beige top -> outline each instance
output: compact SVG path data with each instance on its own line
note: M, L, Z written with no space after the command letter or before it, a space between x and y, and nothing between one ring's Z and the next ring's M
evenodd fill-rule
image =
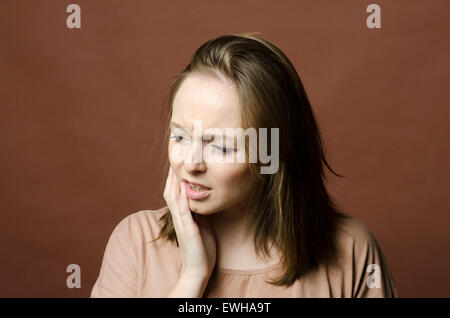
M256 297L266 297L270 298L287 297L398 297L396 285L388 265L376 240L365 223L353 216L342 229L338 240L346 253L339 267L329 268L322 266L318 270L298 279L289 287L272 285L265 282L281 271L280 264L275 264L262 269L244 270L217 268L210 278L203 297ZM143 210L125 217L116 227L110 237L105 250L99 275L91 292L91 297L164 297L165 293L176 283L181 265L181 259L176 243L161 239L151 242L159 233L158 218L164 213L164 209L157 210ZM378 269L367 269L371 263L379 265ZM369 284L369 276L376 277ZM378 287L376 281L380 282Z

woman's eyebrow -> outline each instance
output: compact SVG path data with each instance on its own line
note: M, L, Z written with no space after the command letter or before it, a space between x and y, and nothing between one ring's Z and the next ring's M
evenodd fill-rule
M221 134L217 135L218 134L206 134L202 137L205 138L209 140L215 140L216 136L222 136L223 139L235 139L230 136ZM190 132L190 130L175 122L170 122L170 127L173 127L183 129Z
M175 122L170 122L170 129L177 128L184 130L190 133L191 133L190 130Z
M175 122L170 122L170 127L174 127L189 130L179 124Z

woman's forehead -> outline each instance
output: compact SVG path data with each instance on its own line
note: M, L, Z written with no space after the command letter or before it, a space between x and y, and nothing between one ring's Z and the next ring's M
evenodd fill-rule
M179 88L175 96L173 103L174 108L184 108L189 107L195 110L206 112L222 112L239 111L239 96L235 85L227 84L210 76L190 75L186 79Z
M209 76L202 76L194 75L188 77L181 85L174 99L173 103L172 120L187 128L193 129L194 124L194 120L201 120L204 127L232 128L240 126L241 116L239 98L236 88Z

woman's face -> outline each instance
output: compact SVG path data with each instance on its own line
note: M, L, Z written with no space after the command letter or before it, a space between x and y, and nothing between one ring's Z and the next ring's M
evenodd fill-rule
M208 215L237 207L248 198L253 185L253 181L248 168L245 163L238 161L236 155L241 152L245 152L244 148L237 148L236 139L226 132L226 128L241 128L240 106L238 94L234 84L225 80L222 81L206 75L190 74L179 88L173 101L173 108L168 149L169 153L169 161L180 184L185 180L203 185L210 189L209 196L200 199L188 198L191 211L201 214ZM219 138L203 139L202 136L215 134L204 131L208 128L218 128L223 137L221 142ZM201 120L202 131L194 139L194 120ZM194 152L201 155L201 159L196 162ZM232 143L226 142L227 137ZM216 160L221 157L223 162ZM233 159L229 160L231 155Z

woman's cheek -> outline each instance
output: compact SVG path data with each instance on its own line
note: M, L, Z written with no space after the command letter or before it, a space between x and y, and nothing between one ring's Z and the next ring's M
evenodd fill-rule
M225 164L220 167L216 167L217 173L214 178L217 184L223 192L228 194L235 193L240 193L249 186L250 175L246 168L242 165L238 164L231 164L229 165Z
M169 145L168 149L169 155L169 160L170 164L174 167L180 166L185 160L187 152L186 146L181 144L171 142Z

